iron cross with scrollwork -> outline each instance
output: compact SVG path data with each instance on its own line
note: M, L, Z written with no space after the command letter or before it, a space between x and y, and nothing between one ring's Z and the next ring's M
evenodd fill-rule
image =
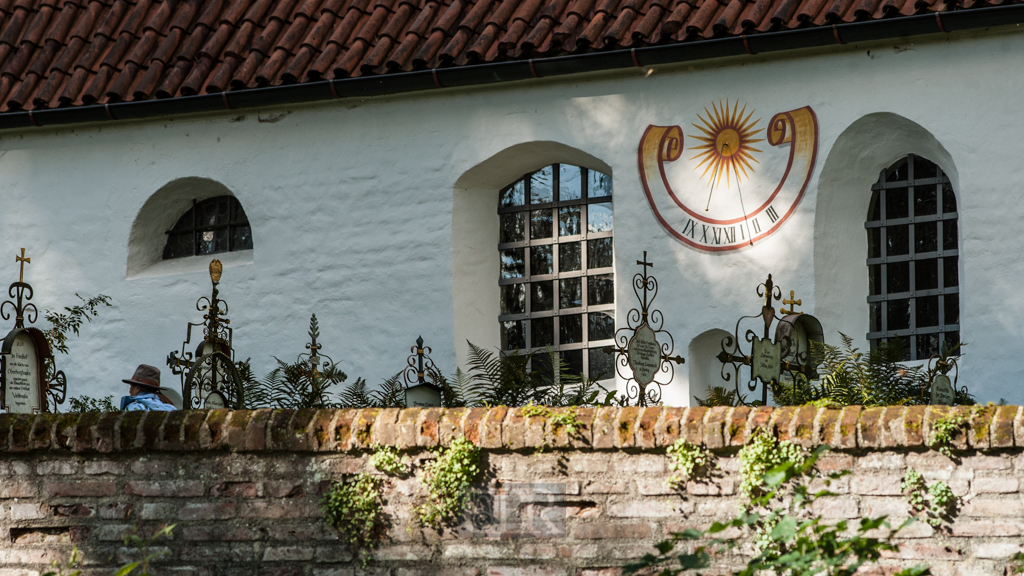
M626 380L626 393L624 398L627 403L635 400L638 406L658 405L661 401L663 386L672 382L674 375L673 363L681 365L686 361L679 355L673 356L675 339L663 328L664 320L662 311L649 309L658 291L658 281L646 271L655 266L647 260L647 251L643 252L643 260L635 262L643 270L634 276L632 284L635 293L641 304L641 309L631 309L627 316L627 327L616 330L615 345L611 347L616 354L615 364L617 373ZM663 335L663 341L658 340L658 335Z
M762 386L760 405L766 405L768 401L768 390L779 383L782 373L787 371L792 379L797 374L808 376L812 373L812 367L808 365L808 351L792 349L797 343L785 335L773 341L771 337L772 323L793 323L776 315L772 302L782 300L782 290L773 282L772 275L768 274L766 281L758 285L756 292L764 301L759 315L741 317L736 323L734 334L723 338L721 344L722 350L716 357L722 364L721 375L726 382L735 379L736 402L746 404L740 389L740 369L745 366L750 369L750 377L747 383L747 391L754 392L760 379ZM747 329L744 338L751 346L749 355L741 349L739 334L740 326L744 320L759 319L763 320L763 336L759 338L753 330ZM784 350L793 350L793 363L784 359ZM782 302L789 304L800 304L793 300L793 292L791 298Z

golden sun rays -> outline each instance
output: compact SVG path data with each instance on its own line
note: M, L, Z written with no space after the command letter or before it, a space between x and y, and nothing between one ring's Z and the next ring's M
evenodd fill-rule
M748 172L753 173L754 169L750 162L759 163L752 153L761 151L751 145L765 140L752 138L764 129L755 128L760 119L750 120L754 112L746 113L746 104L740 109L738 98L732 108L727 100L725 104L713 105L713 113L703 109L708 118L698 115L702 125L691 124L705 135L697 135L693 136L704 144L689 148L701 151L691 159L701 159L695 170L705 167L700 179L710 174L709 183L713 186L719 183L724 174L728 188L732 176L739 183L741 177L749 178Z

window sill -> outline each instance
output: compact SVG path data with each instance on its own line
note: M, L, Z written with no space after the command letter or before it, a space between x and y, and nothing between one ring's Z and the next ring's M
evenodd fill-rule
M253 250L244 250L242 251L222 253L159 261L150 265L135 273L127 275L129 280L158 277L192 272L207 271L211 260L215 258L221 261L225 268L253 264Z

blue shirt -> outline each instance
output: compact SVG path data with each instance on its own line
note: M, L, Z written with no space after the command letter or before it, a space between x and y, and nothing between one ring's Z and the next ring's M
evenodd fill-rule
M124 396L121 400L121 409L125 411L147 411L151 410L160 411L173 411L177 409L174 405L168 404L162 401L156 393L144 392L134 396Z

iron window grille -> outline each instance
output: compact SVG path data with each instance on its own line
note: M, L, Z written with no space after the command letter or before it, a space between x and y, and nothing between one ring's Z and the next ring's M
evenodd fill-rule
M506 351L518 350L524 353L557 351L572 371L594 378L608 378L614 375L613 355L604 348L614 343L614 275L611 177L603 173L567 164L553 164L528 174L500 191L498 211L500 220L499 245L500 271L499 275L501 348Z
M192 206L178 221L172 230L166 232L168 237L163 254L163 259L170 259L252 249L253 245L250 226L242 206L235 197L227 195L199 201L193 200Z
M868 244L870 331L867 335L873 346L879 342L899 338L908 344L910 360L924 360L939 352L941 340L950 348L960 343L958 256L958 217L955 193L948 178L937 165L919 156L909 155L881 172L873 191L866 224Z

